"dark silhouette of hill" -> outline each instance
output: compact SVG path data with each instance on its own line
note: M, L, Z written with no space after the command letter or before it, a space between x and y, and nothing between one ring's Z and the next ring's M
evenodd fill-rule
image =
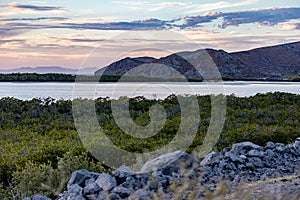
M292 43L284 44L273 46L258 48L246 51L229 53L223 50L216 50L212 49L198 50L198 52L202 51L206 51L220 72L223 79L228 80L288 80L299 79L300 73L300 42L296 42ZM171 67L187 78L202 78L198 71L193 67L194 66L181 56L182 53L176 53L159 59L148 57L144 57L132 58L128 57L113 63L95 72L95 75L99 75L103 74L108 75L122 75L139 66L145 64L159 64ZM204 62L203 60L199 60L200 69ZM189 53L192 54L195 52L185 52L185 55Z

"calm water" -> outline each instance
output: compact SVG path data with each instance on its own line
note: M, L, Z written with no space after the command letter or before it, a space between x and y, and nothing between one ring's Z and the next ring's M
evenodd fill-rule
M132 97L137 96L144 96L150 98L164 98L171 94L197 94L201 95L222 93L227 95L234 94L237 96L252 96L258 93L263 93L279 91L297 94L300 94L300 83L282 82L229 82L208 84L202 83L102 83L100 84L88 83L22 83L0 82L0 98L5 97L13 97L24 100L35 98L44 98L51 97L55 99L71 99L80 97L83 98L91 98L104 97L108 96L112 98L118 98L121 96L128 96Z

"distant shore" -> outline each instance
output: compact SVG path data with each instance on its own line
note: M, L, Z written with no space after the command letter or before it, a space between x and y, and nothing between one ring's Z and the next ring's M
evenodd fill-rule
M94 75L78 75L68 74L50 73L46 74L28 73L13 73L11 74L0 74L0 82L120 82L179 82L198 82L209 81L213 82L222 81L266 81L270 82L274 81L279 82L300 82L300 77L270 77L242 79L236 78L226 77L222 77L222 80L204 80L200 78L189 78L185 79L183 78L161 77L132 76L114 75L104 75L100 76Z

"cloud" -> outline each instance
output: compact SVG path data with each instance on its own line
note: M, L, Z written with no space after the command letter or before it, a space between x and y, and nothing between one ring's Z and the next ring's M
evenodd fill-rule
M23 22L14 22L20 19L12 19L13 22L7 23L0 24L0 37L2 32L7 32L19 30L26 31L41 29L66 29L89 30L162 30L173 27L172 26L169 21L165 21L157 19L140 20L136 21L126 22L118 22L96 23L63 23L47 24L43 24L39 23L39 24ZM29 18L23 20L23 21L30 20ZM0 20L1 21L5 21L8 19ZM34 21L39 19L33 19ZM47 18L43 18L44 20Z
M41 21L45 20L58 21L68 20L70 18L60 17L40 17L36 18L10 18L0 19L0 21L4 22L15 21Z
M218 9L227 8L239 7L247 5L253 4L259 1L260 0L246 0L234 3L221 0L221 1L210 3L197 3L181 1L174 2L172 1L164 1L160 2L154 1L113 1L114 4L122 5L126 6L130 9L137 10L147 9L149 11L156 11L161 9L173 7L174 8L179 8L181 13L184 13L188 15L199 13L206 11L214 10Z
M0 19L1 21L10 23L0 23L0 37L6 31L8 35L10 31L13 35L18 31L27 31L39 29L64 29L87 30L155 30L178 29L184 30L187 29L203 30L207 23L213 23L213 21L218 19L218 27L224 29L230 26L237 26L243 24L256 23L260 26L272 26L283 23L286 23L291 20L300 18L300 8L272 8L268 9L254 10L231 12L209 12L199 16L188 16L183 18L168 20L152 19L132 21L110 22L91 22L90 21L84 22L72 22L72 19L61 17L51 17L29 18L22 18ZM299 29L299 24L282 25L282 30L294 30ZM46 21L49 20L55 21L50 23L45 22L43 23L30 23L36 21Z
M184 29L184 28L193 27L200 24L204 23L211 22L216 19L222 16L219 13L218 15L204 16L197 16L185 17L184 23L180 26L180 27Z
M300 23L283 23L285 24L281 24L282 30L300 30Z
M131 6L148 6L150 5L162 7L177 6L183 6L190 5L193 3L189 2L173 2L169 1L163 2L159 2L143 1L113 1L114 4L128 5Z
M243 24L253 23L257 23L261 26L273 26L283 22L286 22L290 20L300 18L300 8L273 8L269 9L253 10L248 11L228 12L227 13L215 12L206 13L205 15L197 16L185 17L185 21L181 28L193 27L199 24L210 22L218 18L222 18L222 23L217 26L224 29L230 26L237 26Z
M207 11L217 10L220 9L229 8L231 9L235 7L240 7L249 5L257 3L260 0L246 0L234 2L229 2L221 0L222 1L207 3L192 3L188 4L183 8L185 13L188 15L192 15L201 13Z
M97 39L81 38L63 38L55 37L51 37L51 39L54 39L60 41L65 41L79 43L89 43L102 42L107 40L105 39Z
M0 40L0 45L7 43L20 43L26 41L24 40Z
M143 20L128 22L119 22L99 23L64 23L63 22L62 27L66 28L79 29L86 29L107 30L160 30L165 29L169 26L168 21L165 21L157 19L149 19L147 20Z
M25 10L40 11L59 11L64 10L64 9L60 7L48 6L41 6L31 5L27 5L15 3L9 5L11 6L9 7L13 8Z
M273 8L271 9L267 9L250 11L226 13L222 15L224 19L221 25L220 26L221 28L225 28L229 26L237 26L241 24L254 23L258 23L261 25L265 25L272 26L282 22L287 22L288 20L300 18L300 8Z

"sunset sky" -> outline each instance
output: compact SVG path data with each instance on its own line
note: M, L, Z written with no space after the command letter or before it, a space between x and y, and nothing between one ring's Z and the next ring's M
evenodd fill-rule
M174 52L186 50L194 50L202 48L210 48L223 49L230 52L250 49L263 46L300 41L300 2L296 0L277 0L271 1L267 0L223 1L217 0L207 1L201 0L195 1L191 0L185 1L160 1L156 0L138 1L69 0L53 0L49 1L37 0L12 1L0 0L0 69L8 69L20 67L53 66L59 66L68 68L95 67L100 68L119 58L126 56L154 56L159 57Z

